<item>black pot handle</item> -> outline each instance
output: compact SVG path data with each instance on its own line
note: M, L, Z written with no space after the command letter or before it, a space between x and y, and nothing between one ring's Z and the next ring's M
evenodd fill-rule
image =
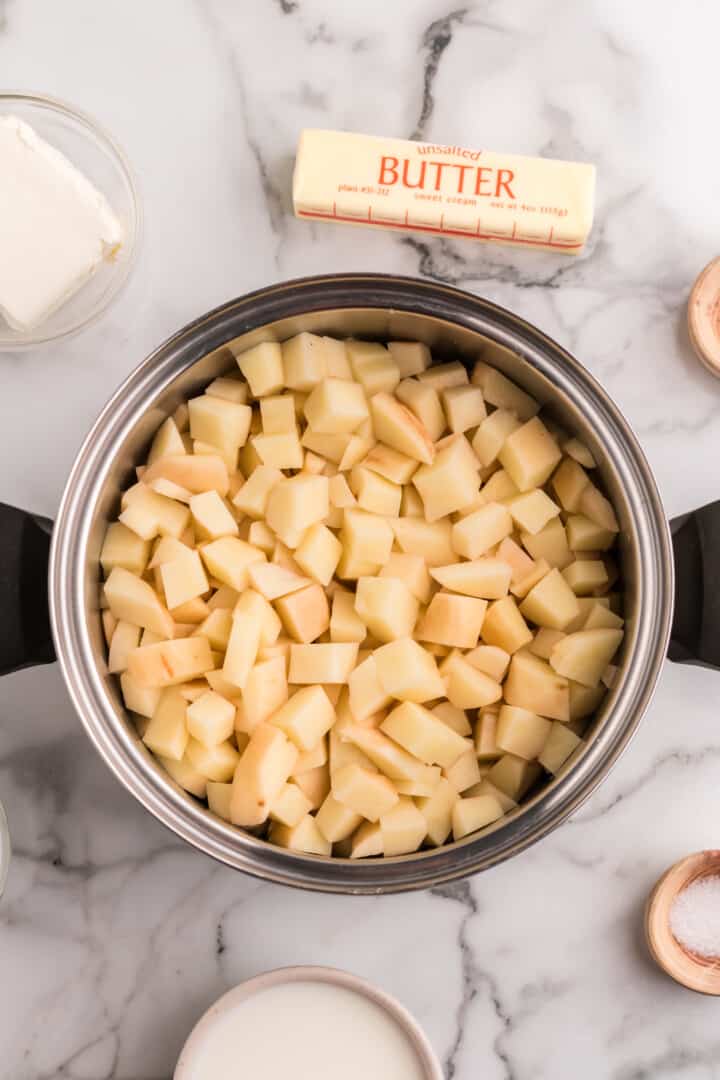
M675 565L675 600L674 615L668 656L672 660L720 669L720 501L716 501L670 521Z
M48 564L52 524L49 520L0 503L0 675L28 666L49 663L55 659L50 627L48 600Z

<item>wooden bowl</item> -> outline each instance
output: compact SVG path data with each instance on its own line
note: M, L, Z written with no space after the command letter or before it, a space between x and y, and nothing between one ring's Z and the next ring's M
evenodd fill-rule
M688 302L688 326L691 343L696 354L707 369L713 374L720 377L720 256L709 263L700 274L693 287Z
M670 929L670 909L677 895L698 878L720 875L720 850L707 850L686 857L675 864L659 879L648 899L645 916L645 930L648 947L656 963L677 982L693 990L710 995L720 996L720 956L711 958L696 954L685 948L677 941Z

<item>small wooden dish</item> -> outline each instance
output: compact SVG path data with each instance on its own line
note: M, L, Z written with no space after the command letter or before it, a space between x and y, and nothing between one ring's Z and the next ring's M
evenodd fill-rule
M670 929L670 909L677 895L698 878L720 875L720 850L707 850L686 857L675 864L658 880L648 900L645 915L645 930L648 947L656 963L677 982L693 990L710 995L720 996L720 956L713 958L698 955L684 948L676 939Z
M720 256L709 263L700 274L691 291L688 303L688 326L691 343L696 354L707 369L716 376L720 377Z

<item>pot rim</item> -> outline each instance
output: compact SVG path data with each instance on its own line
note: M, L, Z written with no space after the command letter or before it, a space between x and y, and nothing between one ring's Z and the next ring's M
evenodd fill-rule
M269 881L327 892L364 893L396 892L441 885L494 865L539 840L575 811L608 773L630 741L653 694L665 655L671 627L673 596L673 564L669 530L653 474L630 426L598 382L573 356L537 328L496 304L445 284L385 274L355 273L304 278L263 288L222 305L187 325L149 355L127 378L105 406L80 449L61 500L50 557L50 607L55 647L69 693L93 744L118 778L155 817L185 840L222 862ZM352 860L305 855L279 848L227 825L178 788L126 730L122 730L93 656L87 620L88 594L86 550L94 508L118 446L154 400L180 373L227 341L280 319L342 309L380 309L417 314L476 331L511 350L536 369L603 430L603 447L626 491L638 546L638 614L634 628L633 657L613 692L614 705L580 759L509 816L480 833L430 851L383 859Z

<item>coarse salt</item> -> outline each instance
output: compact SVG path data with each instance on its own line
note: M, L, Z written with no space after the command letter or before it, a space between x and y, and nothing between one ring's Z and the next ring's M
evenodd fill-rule
M720 957L720 875L712 875L699 878L692 882L678 894L671 907L669 919L671 931L680 945L699 956L711 958Z

